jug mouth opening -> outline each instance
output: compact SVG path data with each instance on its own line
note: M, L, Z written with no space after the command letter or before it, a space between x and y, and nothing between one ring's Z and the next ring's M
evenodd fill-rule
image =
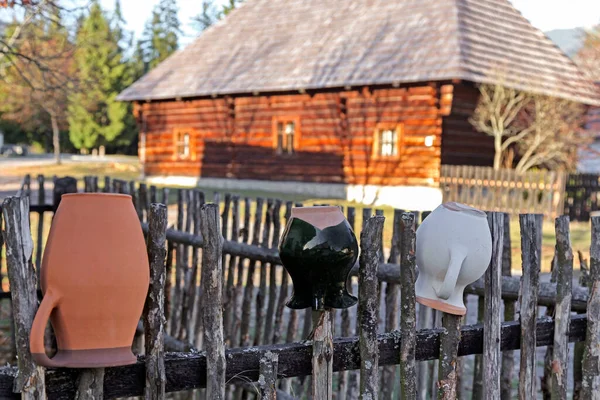
M473 215L479 217L487 217L486 213L480 210L464 204L455 202L448 202L441 205L451 211L457 212L461 212Z
M62 199L72 197L105 197L122 198L131 199L131 196L126 194L116 193L107 193L87 192L83 192L79 193L71 193L63 194L61 197Z
M311 207L302 207L292 208L291 213L291 217L300 219L311 224L320 229L324 229L330 226L334 226L340 224L345 218L339 207L335 206L313 206Z

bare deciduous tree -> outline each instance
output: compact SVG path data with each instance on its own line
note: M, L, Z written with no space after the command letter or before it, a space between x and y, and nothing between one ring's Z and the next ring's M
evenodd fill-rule
M60 127L66 125L67 94L74 87L70 67L74 48L68 37L68 31L61 25L59 9L54 7L51 19L34 10L30 20L27 12L23 22L11 24L6 31L13 39L18 31L18 37L4 46L11 50L0 55L4 57L4 64L1 69L2 83L0 94L3 98L0 110L3 114L3 118L15 120L32 129L39 129L39 126L46 126L53 132L53 144L56 161L60 164ZM35 10L48 4L42 1L43 4L32 6Z
M593 139L588 131L582 128L586 108L580 104L568 100L539 95L532 95L530 103L526 107L515 125L523 129L528 129L529 133L520 139L518 143L519 157L515 170L520 173L535 167L546 167L552 169L573 169L577 164L578 150L590 144Z
M585 107L572 101L515 90L499 84L493 85L480 85L480 99L470 123L478 130L493 137L495 146L494 169L498 169L503 166L512 168L513 160L511 152L516 149L515 159L517 163L515 167L516 172L522 173L534 167L559 168L571 168L576 165L578 150L591 143L592 138L582 127L584 121Z
M589 77L592 81L600 82L600 24L594 28L586 32L583 46L575 58L576 62Z
M521 112L531 99L527 93L506 87L500 82L494 85L483 84L479 87L480 95L479 102L470 121L477 130L493 137L495 152L493 165L494 169L500 169L502 166L503 158L511 146L529 134L534 128L517 126L515 122Z

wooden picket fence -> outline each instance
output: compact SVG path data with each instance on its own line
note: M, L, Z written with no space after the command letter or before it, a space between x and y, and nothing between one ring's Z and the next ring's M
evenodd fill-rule
M494 244L492 262L484 278L466 289L467 296L477 295L479 324L465 325L469 320L419 307L414 301L415 261L415 230L421 218L414 213L394 212L391 245L382 244L383 217L369 209L346 209L349 222L355 226L357 213L362 216L361 255L356 270L360 307L334 312L333 331L339 333L325 353L318 336L305 341L312 329L312 312L286 310L283 304L291 291L289 279L281 265L276 248L281 230L293 204L276 200L242 199L235 195L213 196L214 204L206 204L206 195L198 190L178 190L170 224L167 207L171 191L108 178L100 188L96 177L85 178L84 191L125 192L131 194L147 238L151 272L151 283L147 304L133 348L141 357L136 365L100 370L36 369L28 352L28 332L38 301L34 290L36 270L30 260L41 261L45 229L62 193L78 190L76 180L56 179L52 203L47 203L43 177L39 177L37 191L26 178L19 197L5 200L3 207L8 269L13 307L18 366L0 368L0 398L13 398L15 392L27 393L29 398L67 398L164 397L167 392L197 390L199 398L322 398L326 392L338 399L372 398L395 399L456 398L459 393L464 397L464 356L476 354L471 391L473 398L537 399L536 347L547 346L542 392L565 399L568 391L585 400L600 392L600 374L597 351L600 333L600 219L592 219L591 267L587 282L571 287L573 264L567 216L556 219L557 240L552 283L540 282L542 216L529 214L520 216L523 277L511 277L509 221L505 214L492 212L488 216ZM35 250L30 244L29 210L40 217L31 219L37 238ZM520 350L520 367L516 376L513 350ZM366 302L381 295L380 307L368 307ZM577 342L574 357L568 358L567 349L570 342ZM379 285L368 285L370 275L379 277ZM569 386L566 378L574 372L574 383ZM539 306L546 306L546 316L541 316ZM30 206L29 197L42 200Z
M540 213L548 217L555 217L563 214L566 173L558 171L529 171L520 175L513 169L494 170L490 167L442 165L440 177L440 188L442 189L444 202L449 201L454 201L470 205L483 210L505 212L516 215L522 213Z

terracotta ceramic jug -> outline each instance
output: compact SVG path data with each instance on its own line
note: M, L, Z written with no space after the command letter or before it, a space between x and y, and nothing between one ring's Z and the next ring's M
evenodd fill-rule
M416 261L419 271L415 289L417 301L422 304L451 314L464 315L466 310L463 300L463 292L465 287L480 278L488 267L491 259L492 244L491 235L485 212L459 203L450 202L440 205L425 219L416 232Z
M356 238L350 226L346 220L340 208L327 206L293 208L288 222L281 238L279 249L282 263L290 275L293 282L293 294L286 304L291 309L302 309L311 307L315 310L323 310L327 308L347 308L356 304L357 298L349 294L346 287L347 278L358 257L358 246Z
M30 346L33 357L39 365L51 367L91 368L125 365L137 362L131 350L134 334L142 312L149 285L149 265L141 226L130 196L121 194L77 193L63 195L52 224L44 253L41 269L41 285L44 296L33 323L30 339ZM56 334L58 352L51 360L46 354L44 346L44 331L49 318Z

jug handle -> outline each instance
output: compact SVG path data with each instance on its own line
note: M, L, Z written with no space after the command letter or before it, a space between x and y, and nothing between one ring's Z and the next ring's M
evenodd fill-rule
M50 367L60 367L61 365L47 356L44 344L44 335L47 324L52 311L58 304L58 297L49 289L45 294L35 316L30 333L30 351L36 363L43 366Z
M452 248L450 252L450 262L443 283L440 288L435 290L438 297L444 300L448 300L452 294L455 287L463 263L467 254L466 250L458 246Z

